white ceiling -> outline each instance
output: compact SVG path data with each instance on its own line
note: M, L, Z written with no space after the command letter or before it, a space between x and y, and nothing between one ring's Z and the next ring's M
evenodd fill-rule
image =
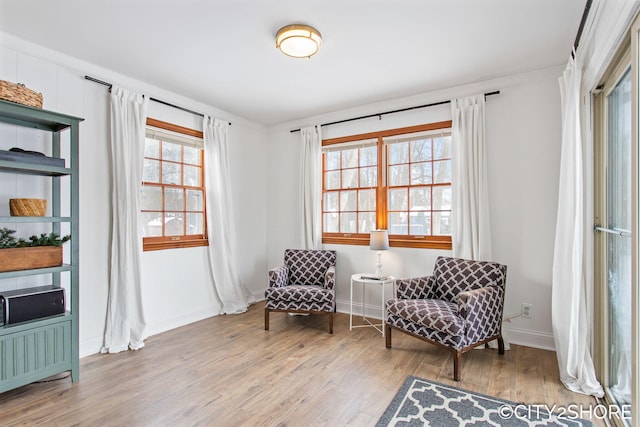
M234 0L0 0L0 30L64 53L175 92L265 125L271 125L346 108L543 68L565 64L576 35L586 0ZM289 58L276 50L274 38L279 27L294 23L311 24L323 34L323 44L319 53L310 59Z

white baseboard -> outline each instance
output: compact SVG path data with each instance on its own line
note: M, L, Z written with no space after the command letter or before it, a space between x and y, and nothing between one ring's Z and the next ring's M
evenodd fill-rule
M221 312L214 310L214 307L204 307L199 310L181 314L181 315L165 319L152 323L148 324L146 332L148 337L185 325L218 315Z
M258 302L264 300L265 298L265 290L267 289L263 289L259 291L252 292L252 295L254 299L254 302Z
M503 325L503 333L505 340L513 344L521 345L536 348L553 351L555 351L555 345L553 335L550 333L521 329Z
M382 319L383 317L380 305L376 305L364 304L364 313L366 317L376 319ZM336 311L345 314L349 314L350 310L350 303L347 299L347 301L336 300ZM363 313L363 308L362 303L358 302L354 302L353 307L353 314L361 316Z
M221 314L212 307L205 307L198 310L189 312L148 324L146 330L147 337L155 335L172 329L192 323ZM100 352L103 344L103 337L95 337L80 343L80 357L86 357Z
M95 354L99 353L102 347L103 343L103 337L99 336L83 341L79 343L79 357L81 358Z

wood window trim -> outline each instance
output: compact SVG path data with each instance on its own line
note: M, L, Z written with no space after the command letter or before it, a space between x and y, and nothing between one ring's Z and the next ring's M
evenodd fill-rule
M377 206L381 206L376 212L377 227L383 229L388 229L387 218L387 198L384 184L382 179L384 166L383 161L383 138L393 136L443 129L450 129L453 121L449 120L426 124L380 131L334 138L322 140L322 147L338 144L370 139L377 139L378 157L378 169ZM417 236L389 235L389 246L394 247L417 248L445 250L452 250L451 236ZM369 246L369 234L353 233L322 233L322 244L335 244ZM324 200L324 163L323 165L323 196Z
M195 189L202 189L203 193L203 234L193 235L150 237L143 237L143 252L160 250L199 247L208 246L206 214L206 193L204 185L204 153L201 153L200 181L203 187L191 187ZM200 131L151 118L147 118L146 125L202 139L204 135L202 131ZM191 188L181 185L175 187L182 188Z

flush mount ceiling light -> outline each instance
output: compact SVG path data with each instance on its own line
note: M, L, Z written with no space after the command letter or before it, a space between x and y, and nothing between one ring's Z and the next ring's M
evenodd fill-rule
M276 39L276 46L286 55L297 58L310 57L317 52L322 42L320 33L314 28L309 26L296 24L298 25L290 25L283 27L277 32Z

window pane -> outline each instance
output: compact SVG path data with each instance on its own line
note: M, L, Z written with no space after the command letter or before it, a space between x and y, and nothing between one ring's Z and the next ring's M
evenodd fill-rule
M358 166L358 149L350 149L348 150L344 150L340 153L342 153L342 163L341 168L352 168Z
M342 188L354 188L358 187L358 174L357 176L358 169L347 169L342 171Z
M355 211L356 209L357 195L357 191L341 191L340 194L340 211Z
M165 236L179 236L184 235L184 214L180 213L165 213Z
M376 229L376 216L374 212L359 212L358 215L358 233L370 233L370 231Z
M156 186L142 185L141 202L141 210L153 210L162 211L162 187Z
M411 185L426 184L431 184L432 174L432 167L430 162L425 163L417 163L411 165Z
M339 193L337 192L329 192L324 194L324 204L323 209L324 211L337 212L339 209Z
M179 164L163 162L162 169L162 182L166 184L174 184L181 185L181 165Z
M187 196L187 203L186 210L191 211L203 211L203 192L200 190L190 190L186 190Z
M144 159L143 174L143 182L154 182L158 183L160 182L159 178L160 174L160 161Z
M186 213L187 223L187 228L186 233L189 235L203 234L203 213Z
M433 163L434 167L434 183L451 183L451 163L450 159L445 161L438 161Z
M373 166L377 165L377 146L371 146L364 148L360 149L360 166Z
M451 135L447 136L439 137L433 139L434 147L434 159L440 159L451 158Z
M450 212L433 212L433 235L451 235L451 231Z
M183 146L183 152L184 158L183 162L195 165L201 165L201 154L202 150L194 147L187 146Z
M149 237L162 236L162 212L145 212L141 214L141 219L143 230L143 237Z
M407 210L408 203L407 198L407 188L401 189L393 189L388 191L388 206L389 210Z
M198 187L202 186L201 181L201 171L200 167L184 165L184 178L183 185L188 186L194 186Z
M389 220L389 234L407 235L408 231L407 214L402 212L392 212L388 214Z
M441 186L439 187L433 187L433 210L451 210L451 186Z
M330 172L326 172L325 175L325 189L327 190L338 189L340 188L340 171L334 171Z
M421 212L410 212L410 221L409 234L414 235L430 235L431 219L431 214L428 212L419 211Z
M356 233L357 229L357 217L356 213L340 213L340 232L345 233Z
M408 163L408 152L409 142L404 142L402 143L393 143L388 145L388 163L391 164Z
M159 141L154 139L148 138L146 138L145 145L145 151L144 156L146 157L150 157L158 159L160 158L159 153Z
M417 188L410 188L410 210L431 210L431 187L419 187Z
M162 146L162 159L165 160L181 162L181 150L182 146L178 144L163 141Z
M409 165L404 165L394 166L390 166L389 169L388 184L391 186L409 185Z
M376 211L376 190L359 190L358 193L358 211Z
M424 139L424 140L411 141L411 162L419 162L429 160L431 159L431 139Z
M323 231L329 233L335 233L339 232L338 223L338 213L326 213L322 216L324 217Z
M203 239L206 228L204 183L203 178L203 151L201 147L166 141L161 138L145 138L145 156L143 174L143 184L141 188L141 218L144 237L162 237L163 239L143 240L144 250L152 250L181 246L179 240L169 237L190 235L192 239ZM159 127L164 128L161 123Z
M185 209L184 202L184 189L165 188L165 211L182 211Z
M325 154L325 170L336 170L340 168L340 151L335 151L333 152L329 152Z
M360 168L360 187L377 187L377 167L368 167L366 168Z

